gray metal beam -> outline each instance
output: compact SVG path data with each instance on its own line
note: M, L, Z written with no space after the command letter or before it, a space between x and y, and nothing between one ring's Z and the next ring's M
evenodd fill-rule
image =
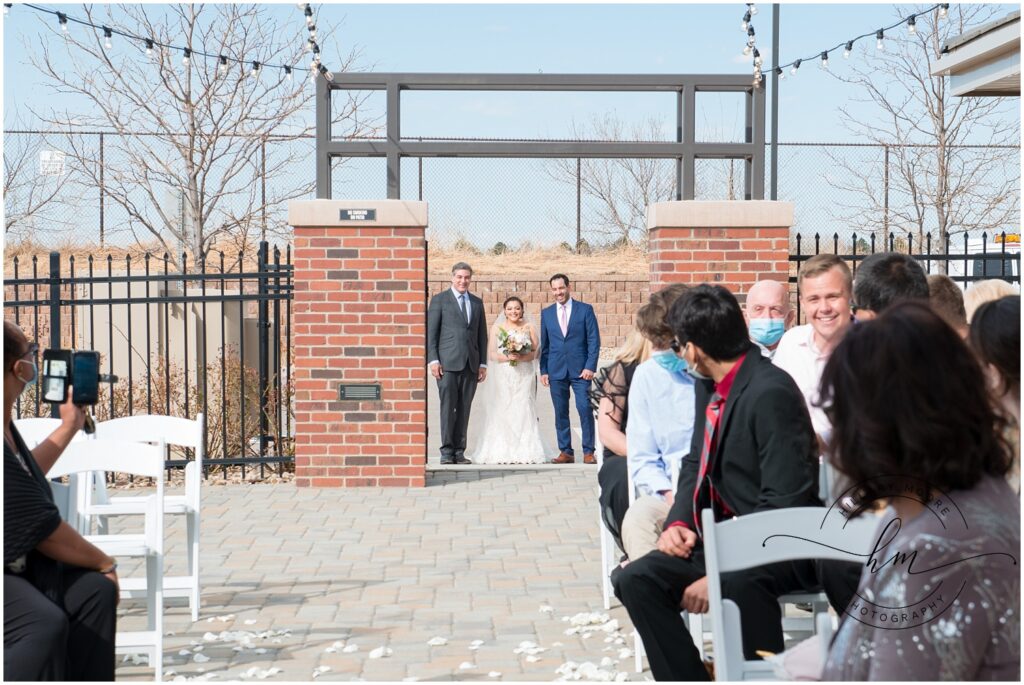
M331 185L331 156L327 150L331 139L331 94L325 79L319 76L316 80L316 91L315 95L316 105L315 121L316 139L315 171L316 175L316 198L321 199L330 199L332 194Z
M557 158L683 158L743 158L755 156L758 152L753 145L745 143L609 142L525 142L503 141L407 141L397 143L397 153L401 156L430 157ZM325 146L330 156L354 157L388 157L393 146L390 141L332 141Z
M695 88L689 87L683 90L683 139L686 144L694 144L696 137L696 93ZM693 154L684 154L682 158L683 189L681 200L695 200L695 158Z
M752 89L753 112L752 141L754 153L751 159L751 191L752 199L763 200L765 193L764 183L765 173L765 112L766 108L765 97L765 91L762 87Z
M628 74L497 74L344 72L336 75L330 87L334 89L386 89L388 84L397 81L403 90L467 90L534 91L557 90L622 91L653 91L660 90L675 91L685 86L699 87L703 90L741 90L750 86L750 78L744 75L698 74L672 75Z
M386 92L387 124L386 164L387 168L387 199L400 199L401 155L400 144L401 140L400 123L400 95L399 84L397 80L393 80L388 83Z

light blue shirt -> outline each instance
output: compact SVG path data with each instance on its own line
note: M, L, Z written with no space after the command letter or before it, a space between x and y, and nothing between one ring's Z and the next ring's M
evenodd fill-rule
M694 426L695 402L694 380L688 375L667 371L652 358L637 367L630 386L628 401L627 442L627 465L635 487L643 494L656 495L661 491L675 491L676 483L672 481L672 474L678 472L682 458L689 453Z

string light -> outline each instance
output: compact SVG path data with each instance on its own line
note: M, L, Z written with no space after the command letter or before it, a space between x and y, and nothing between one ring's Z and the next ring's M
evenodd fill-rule
M760 67L762 65L763 61L759 51L755 48L753 52L754 63L756 67Z
M260 75L261 64L257 61L253 61L251 68L250 75L252 78L256 78Z
M3 6L3 15L7 17L12 6L12 3L4 3Z
M285 65L283 68L286 80L290 83L292 82L292 67Z
M751 14L748 10L743 16L741 24L741 30L744 31L748 30L749 23L751 20Z
M182 47L158 42L152 38L117 30L118 35L144 45L146 57L153 57L154 50L158 47L171 51L181 49L183 66L190 67L193 54L217 60L220 73L226 73L228 63L245 64L248 60ZM44 8L30 3L23 3L22 6L40 13L56 16L62 33L66 37L70 37L69 26L70 20L97 31L102 31L104 39L104 47L109 50L113 48L112 39L114 30L110 27L93 23L79 18L72 18L63 12ZM333 75L320 61L320 48L313 39L317 34L315 25L312 19L312 9L308 3L297 3L298 7L303 10L311 38L307 46L314 54L314 64L310 69L312 81L318 72L332 81ZM257 61L252 61L252 75L257 77L263 66L283 69L286 77L290 81L294 69L305 69L301 66L272 64L263 64ZM3 3L5 16L14 3Z
M758 10L755 3L747 3L748 8L751 15L756 15L758 12Z
M784 70L780 67L776 67L775 70L776 75L777 75L779 80L784 80L785 78L785 74Z
M937 10L939 19L947 18L950 5L946 3L940 3L905 17L891 26L880 28L874 31L857 36L826 50L817 53L822 67L828 69L828 53L843 48L843 58L849 59L857 41L874 35L876 39L876 47L878 51L885 51L885 33L906 23L908 34L917 35L916 19ZM802 62L813 57L808 56L777 67L776 72L782 79L784 70L790 68L790 74L795 76ZM749 55L754 53L753 26L748 26L748 35L751 37L747 44L750 49L744 48L744 54ZM753 5L748 3L748 12Z

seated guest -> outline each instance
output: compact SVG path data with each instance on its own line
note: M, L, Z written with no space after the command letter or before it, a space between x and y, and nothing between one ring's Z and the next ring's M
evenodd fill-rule
M929 292L929 299L932 309L937 313L965 339L968 333L968 327L963 293L953 280L944 274L932 274L927 277Z
M59 516L45 475L84 423L84 411L68 401L60 407L62 425L33 451L29 451L12 422L13 406L22 392L36 382L38 372L35 360L37 346L29 344L20 328L5 320L4 329L4 678L9 681L73 680L114 681L114 653L118 583L115 560L84 539Z
M640 495L628 509L623 524L623 540L628 558L636 559L656 548L668 512L673 502L674 478L684 455L689 451L694 427L694 380L685 372L686 364L671 348L674 335L666 320L670 307L689 288L677 282L651 295L649 302L637 312L637 328L651 342L651 358L638 367L630 389L631 420L627 429L628 467L634 487Z
M965 284L964 300L966 315L968 323L972 323L975 311L986 302L993 301L1008 296L1019 294L1019 289L1013 285L1001 279L989 279Z
M597 430L603 449L603 460L598 475L602 516L606 526L613 536L620 549L624 549L621 536L622 524L629 502L626 461L627 448L625 431L628 425L628 393L637 366L650 357L650 346L646 338L635 328L630 331L621 347L615 353L612 363L602 368L594 379L590 392L591 407L598 413Z
M925 272L918 261L907 255L891 252L872 254L865 259L858 268L853 288L854 315L858 321L866 321L874 318L890 306L902 300L913 299L927 300L929 296L929 288Z
M1020 492L1020 354L1021 350L1020 335L1021 318L1020 295L1013 295L985 303L977 309L971 327L969 340L985 371L991 395L995 398L998 411L1007 422L1005 436L1011 445L1014 457L1013 465L1007 477L1015 491Z
M773 359L774 364L791 376L804 397L815 432L823 443L827 440L830 429L829 421L817 404L818 387L822 371L829 356L851 325L852 275L846 263L836 255L822 254L810 258L801 269L798 278L798 287L801 307L808 323L791 329L782 338Z
M765 358L750 340L738 302L726 288L704 284L686 291L673 305L667 318L689 372L695 379L697 423L688 455L683 458L676 495L657 549L629 563L613 580L615 589L642 638L656 680L708 680L708 676L680 614L680 607L699 614L708 611L708 600L699 512L711 506L719 517L739 516L770 509L798 506L819 506L817 448L805 402L792 378ZM778 596L810 588L819 582L814 562L800 560L723 576L723 595L737 602L743 615L743 639L746 658L756 658L755 650L782 651L783 637ZM845 606L847 594L838 606Z
M755 283L747 292L744 313L751 340L757 344L763 355L772 359L783 335L795 323L796 311L790 306L789 291L785 284L774 280L763 280Z
M844 616L829 653L822 679L848 681L1020 681L1020 500L1004 479L1012 461L1009 447L994 427L999 421L979 379L983 371L960 337L924 303L905 302L892 306L871 323L853 329L834 352L822 377L822 399L834 422L828 458L859 487L855 499L866 508L880 501L889 504L878 539L886 548L872 555L863 571L856 599L864 608Z

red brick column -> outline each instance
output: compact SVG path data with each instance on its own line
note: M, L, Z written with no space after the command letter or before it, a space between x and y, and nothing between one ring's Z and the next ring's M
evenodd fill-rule
M648 208L650 272L652 292L674 282L697 284L704 282L722 284L741 297L754 282L769 279L787 283L789 275L789 231L793 221L793 204L788 202L766 201L680 201L657 203Z
M301 487L425 486L427 407L425 361L426 310L424 286L426 274L425 230L428 209L425 202L313 200L289 203L289 222L294 228L294 266L293 341L296 484ZM339 401L339 386L344 383L381 384L380 401ZM370 210L375 217L361 220L341 219L347 210Z

